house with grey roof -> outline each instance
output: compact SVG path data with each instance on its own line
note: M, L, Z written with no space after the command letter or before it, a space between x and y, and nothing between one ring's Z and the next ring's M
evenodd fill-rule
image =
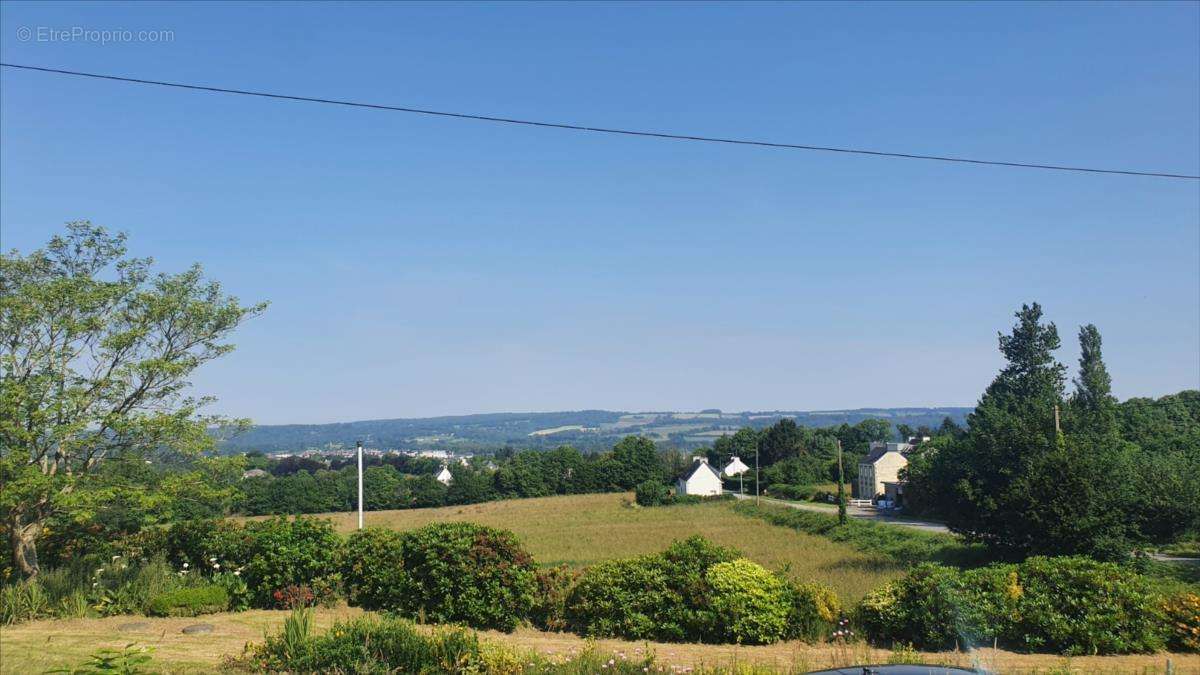
M687 472L676 481L676 495L714 496L721 495L723 488L723 484L720 474L708 462L707 457L701 456L694 458L692 465Z
M898 471L908 465L907 455L915 446L906 442L872 442L868 453L859 463L857 487L857 496L861 499L873 499L885 493L885 483L899 483Z

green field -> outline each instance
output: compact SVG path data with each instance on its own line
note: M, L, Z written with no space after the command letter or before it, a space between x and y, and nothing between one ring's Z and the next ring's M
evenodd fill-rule
M405 530L432 522L470 521L514 531L541 565L565 564L578 569L602 560L661 551L672 541L698 533L721 545L736 547L752 560L801 580L817 580L832 586L847 604L858 600L870 590L901 574L900 566L824 538L773 525L735 513L728 502L648 508L636 507L630 494L591 494L502 501L442 508L368 512L365 516L366 525ZM349 532L356 526L356 513L322 514L333 520L340 531Z

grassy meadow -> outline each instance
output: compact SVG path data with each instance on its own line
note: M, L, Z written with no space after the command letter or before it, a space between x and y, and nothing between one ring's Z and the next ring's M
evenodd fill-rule
M434 522L469 521L514 531L540 564L581 568L603 560L661 551L671 542L697 533L721 545L736 547L750 558L771 569L782 570L797 580L818 580L832 586L847 604L858 600L870 590L902 574L900 566L878 556L855 550L852 546L738 514L729 502L644 508L633 505L633 495L609 493L509 500L440 508L366 512L365 525L404 530ZM351 513L321 514L332 520L340 531L349 532L355 528L358 515Z

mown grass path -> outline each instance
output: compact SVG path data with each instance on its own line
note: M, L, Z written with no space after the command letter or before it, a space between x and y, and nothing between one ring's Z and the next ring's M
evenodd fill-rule
M154 648L154 672L175 673L218 673L223 656L240 654L246 642L260 642L265 631L278 631L288 613L284 611L252 610L247 612L217 614L190 619L131 617L42 621L0 628L0 675L21 675L77 665L98 647L121 648L130 643ZM892 652L859 644L844 646L792 642L760 647L632 642L602 639L596 643L603 652L635 658L650 649L663 665L685 667L755 664L787 673L855 664L885 663ZM1200 673L1200 656L1167 654L1065 658L1054 655L1021 654L985 648L974 652L922 653L918 658L927 663L968 666L978 665L997 673L1089 673L1164 673L1169 659L1177 675ZM566 656L582 650L588 642L573 634L520 629L511 634L483 631L482 638L552 656ZM315 627L325 631L335 620L362 614L356 609L343 607L315 610ZM215 629L208 635L185 635L179 632L183 626L199 622L211 624ZM145 626L136 630L121 630L121 626L136 622Z

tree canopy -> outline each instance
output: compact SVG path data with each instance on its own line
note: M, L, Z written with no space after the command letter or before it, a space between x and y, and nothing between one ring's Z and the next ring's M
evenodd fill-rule
M194 454L211 446L207 427L222 421L201 411L212 399L188 396L189 376L200 366L234 349L226 340L243 321L264 311L265 303L246 306L224 293L218 283L205 279L198 265L178 274L151 274L151 259L127 257L125 237L83 221L69 223L64 234L53 237L46 247L23 256L17 251L0 255L0 473L5 488L0 498L13 559L23 575L35 575L39 570L36 541L47 519L70 510L80 520L95 512L96 494L114 487L96 467L111 461L142 462L157 450Z

